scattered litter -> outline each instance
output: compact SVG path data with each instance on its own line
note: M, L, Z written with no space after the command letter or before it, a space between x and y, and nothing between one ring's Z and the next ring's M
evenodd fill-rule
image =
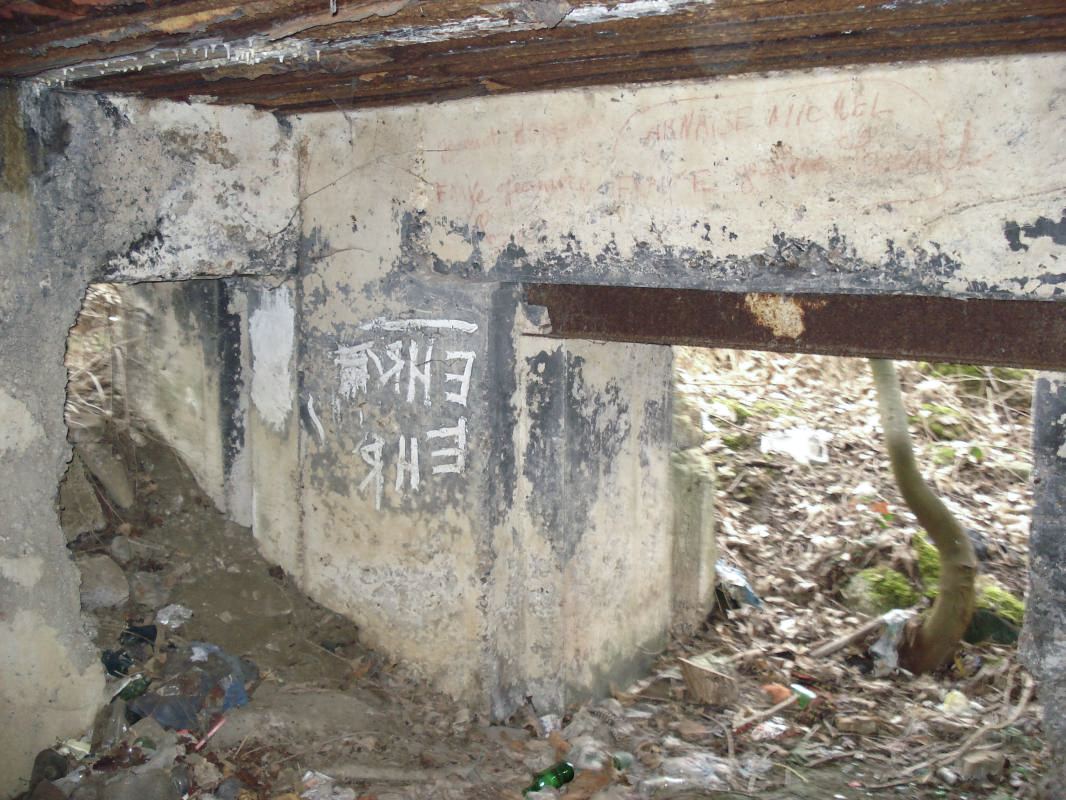
M837 729L844 733L863 735L868 736L876 734L879 728L879 724L877 718L866 715L856 715L854 716L841 716L837 717L834 724Z
M716 576L719 586L736 605L749 605L761 608L762 603L742 571L722 560L718 560L715 565Z
M560 716L556 714L545 714L538 718L540 730L543 736L547 736L554 731L560 730L562 726L562 720Z
M956 690L952 690L946 694L940 706L940 710L947 714L955 716L969 716L973 714L974 710L972 703L969 699L963 692Z
M656 797L666 792L712 790L724 790L729 788L729 781L732 770L726 761L706 752L696 752L688 755L668 758L663 761L660 768L662 776L645 780L638 786L643 797Z
M170 604L159 610L156 614L156 622L165 628L174 629L179 628L192 617L193 613L190 609L179 604Z
M944 783L948 785L953 785L957 783L959 779L959 777L957 773L949 768L945 767L941 767L936 772L937 777Z
M357 795L354 790L344 787L339 787L331 777L315 771L306 771L302 778L299 796L303 800L356 800Z
M91 742L80 739L65 739L56 751L63 755L67 755L80 760L91 753Z
M778 739L787 732L789 726L779 717L763 721L751 729L750 738L754 741L769 741Z
M202 730L215 715L248 703L248 688L258 677L258 671L253 663L229 655L212 643L192 642L169 653L158 679L152 682L149 690L134 699L130 704L130 710L139 717L151 716L165 727L176 730Z
M806 427L798 427L782 431L772 431L764 434L760 441L760 449L763 454L777 453L789 456L801 464L819 463L823 464L829 462L827 443L833 439L832 435L826 431L813 429Z
M906 623L915 615L914 609L892 609L881 617L884 626L882 634L876 643L869 648L875 659L874 676L881 677L893 673L898 667L898 651Z
M575 779L575 769L573 764L567 761L561 761L536 774L527 788L523 792L524 796L549 788L559 788Z

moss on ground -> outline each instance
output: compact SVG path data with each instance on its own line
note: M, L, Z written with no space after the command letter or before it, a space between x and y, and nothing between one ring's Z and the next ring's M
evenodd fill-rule
M1021 626L1023 621L1025 608L1024 603L1003 587L988 580L978 587L976 606L992 612L1006 619L1017 626Z
M878 566L862 570L853 577L845 593L847 599L855 605L856 610L873 615L881 614L893 609L910 607L918 601L920 596L904 575L888 566Z

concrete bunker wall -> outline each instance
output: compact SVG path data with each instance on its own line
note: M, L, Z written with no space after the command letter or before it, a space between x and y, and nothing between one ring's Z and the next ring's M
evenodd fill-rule
M749 312L781 338L803 329L802 309L767 301L762 293L807 291L1059 299L1063 161L1062 55L884 68L865 68L641 88L583 90L279 121L249 111L76 96L3 94L0 276L4 428L0 457L11 479L0 488L7 529L0 544L0 652L3 656L0 792L17 785L37 749L84 726L95 708L102 676L80 628L75 575L64 553L52 501L69 452L62 428L63 340L87 283L275 273L281 282L246 286L249 403L245 431L255 533L265 553L293 573L314 597L365 620L376 643L412 660L446 688L502 714L524 692L551 706L637 666L623 657L663 635L672 600L649 591L656 568L670 575L674 547L659 499L667 496L668 460L652 441L668 442L668 361L662 348L551 342L541 310L524 302L518 284L528 281L701 288L748 293ZM1029 620L1039 678L1061 669L1054 614ZM1056 567L1045 559L1047 578L1033 589L1058 604ZM631 616L608 595L646 605ZM464 653L446 641L457 632L473 644ZM1051 553L1061 532L1047 528L1042 541ZM1063 451L1046 447L1052 467Z
M287 226L295 211L295 157L275 119L238 110L201 110L184 105L156 105L54 93L37 97L8 85L0 86L0 363L6 378L0 394L0 473L0 507L4 521L0 544L0 794L7 795L23 787L36 751L85 729L102 701L103 671L81 625L77 573L67 555L56 511L57 488L71 454L63 420L66 338L90 281L174 278L291 271L295 260L295 231Z

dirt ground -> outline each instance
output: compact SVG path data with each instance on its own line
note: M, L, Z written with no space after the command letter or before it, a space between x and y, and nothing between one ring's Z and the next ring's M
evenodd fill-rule
M180 737L176 763L197 764L184 791L189 798L356 800L499 798L519 800L532 775L565 757L578 765L577 779L560 795L548 791L530 797L600 798L766 798L770 800L857 800L861 798L991 798L1009 800L1033 797L1043 755L1036 700L1027 703L1012 648L990 645L967 647L957 665L941 675L916 679L898 674L874 679L848 660L862 655L862 643L819 660L805 655L810 643L847 631L866 619L840 606L827 576L839 574L811 555L809 568L824 574L792 574L809 562L765 531L785 526L780 515L813 515L794 500L818 504L808 468L744 451L721 454L727 475L719 475L723 554L761 578L755 587L765 600L764 609L718 610L699 632L675 636L647 680L553 720L528 707L504 724L492 724L427 688L406 668L364 648L356 625L304 597L285 574L259 556L250 530L224 520L172 451L153 442L137 449L137 504L129 512L110 512L106 530L81 537L71 546L75 556L120 551L130 583L147 587L126 605L94 613L100 650L113 649L126 625L151 623L162 606L179 603L193 613L176 631L160 630L154 653L192 642L209 642L258 666L248 705L227 710L224 723L196 756L191 745L203 731ZM954 780L948 783L931 765L908 776L905 768L950 753L973 731L1023 706L1013 723L982 737L971 749L1006 756L989 778L963 781L953 760ZM709 651L732 660L739 691L735 702L720 706L695 702L679 672L677 658ZM761 738L737 722L772 705L764 685L798 682L813 688L817 699L807 708L787 707L770 719L781 724ZM955 718L939 709L948 690L961 689L977 706ZM763 496L782 495L785 502L736 498L749 476L760 479ZM1015 589L1019 584L1016 548L1008 548L997 568ZM865 733L842 731L841 718L873 719ZM865 544L854 553L892 552L895 545ZM611 763L613 753L630 753L633 763L617 770ZM700 369L720 372L731 364L701 363ZM98 771L129 768L104 759ZM773 590L773 576L794 586ZM755 461L774 461L775 467L742 466ZM681 365L694 373L693 361L683 355ZM333 779L307 778L310 770ZM100 790L94 800L112 800Z

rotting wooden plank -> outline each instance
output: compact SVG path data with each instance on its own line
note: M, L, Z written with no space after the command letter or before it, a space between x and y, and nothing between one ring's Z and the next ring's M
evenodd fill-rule
M772 70L1066 50L1066 0L1027 2L1020 0L953 0L872 5L836 0L738 0L709 4L673 0L668 12L626 17L590 0L576 0L571 16L548 28L520 15L521 3L495 6L459 0L423 4L392 0L347 4L338 21L323 14L324 3L305 0L259 0L238 7L215 0L147 6L107 7L99 15L77 20L55 20L38 30L0 38L0 75L63 77L62 69L74 70L70 86L182 100L195 95L286 112L399 104L520 91L710 77ZM85 69L85 64L116 57L122 60ZM259 37L261 50L247 47L248 37ZM214 47L201 44L210 36Z

